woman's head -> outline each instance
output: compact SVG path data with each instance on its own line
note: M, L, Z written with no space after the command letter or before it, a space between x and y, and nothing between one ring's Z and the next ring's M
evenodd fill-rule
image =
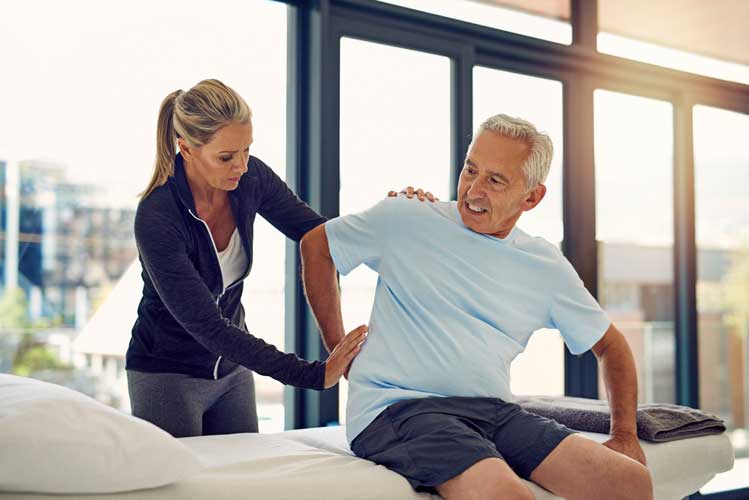
M249 145L252 141L251 110L244 100L234 90L215 79L208 79L200 82L186 92L178 90L170 94L163 100L159 113L157 128L157 149L155 170L150 183L141 196L145 198L155 188L165 183L168 177L173 174L173 166L177 144L186 161L213 187L224 189L235 189L237 184L221 181L240 176L246 168Z

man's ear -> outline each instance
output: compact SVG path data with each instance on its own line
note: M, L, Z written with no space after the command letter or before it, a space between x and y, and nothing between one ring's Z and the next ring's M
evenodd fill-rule
M531 190L527 194L523 202L523 210L528 211L536 207L541 201L544 197L546 193L546 188L544 184L539 184Z

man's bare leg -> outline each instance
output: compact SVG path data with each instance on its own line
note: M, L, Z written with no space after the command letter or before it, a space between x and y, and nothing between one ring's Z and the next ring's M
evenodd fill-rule
M437 492L446 500L534 500L534 495L526 485L511 469L503 460L496 458L488 458L478 462L457 476L436 487Z
M569 500L625 499L630 500L652 500L653 496L652 480L648 471L643 465L592 440L573 434L563 440L541 463L531 474L530 479L553 493Z

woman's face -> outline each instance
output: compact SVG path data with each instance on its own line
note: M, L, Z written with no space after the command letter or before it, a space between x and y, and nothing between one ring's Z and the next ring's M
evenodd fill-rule
M210 142L200 147L190 147L182 138L178 139L180 150L191 173L200 181L206 183L206 187L210 187L227 191L231 191L237 188L241 177L248 170L249 148L253 141L253 131L251 123L232 122L218 130Z

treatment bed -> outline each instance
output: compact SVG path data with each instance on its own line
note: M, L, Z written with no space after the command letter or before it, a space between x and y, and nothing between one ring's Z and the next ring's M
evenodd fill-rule
M124 493L81 495L0 494L0 500L64 500L68 498L84 498L88 500L177 500L306 499L334 500L371 499L395 500L440 498L435 495L416 493L403 478L381 466L353 457L346 442L343 426L289 431L275 434L239 434L178 439L197 455L206 468L197 475L167 486ZM732 469L734 454L726 433L662 443L641 442L654 480L656 500L677 500L695 492L716 474ZM529 482L531 489L538 500L549 500L560 498ZM581 433L601 443L608 438L604 434Z

